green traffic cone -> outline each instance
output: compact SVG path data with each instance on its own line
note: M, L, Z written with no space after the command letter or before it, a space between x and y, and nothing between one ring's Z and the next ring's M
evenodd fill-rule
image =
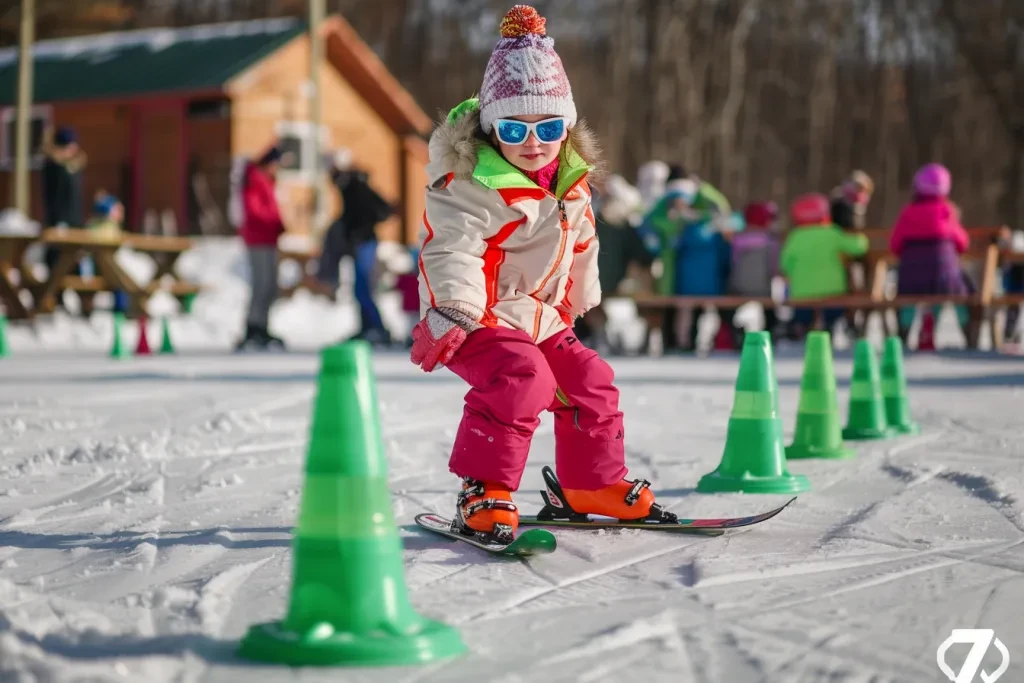
M7 338L7 326L8 322L6 316L2 313L0 313L0 358L7 357L10 353L9 344Z
M786 459L803 458L826 458L835 459L852 457L855 452L844 447L843 443L830 335L827 331L812 331L807 336L800 397L793 443L786 450Z
M887 422L891 430L901 434L917 434L920 430L919 425L913 421L910 414L905 373L903 361L903 348L901 339L897 336L889 336L885 341L881 366L881 388Z
M747 332L744 338L732 412L729 421L725 447L722 459L717 469L701 478L697 488L697 492L794 493L810 490L810 484L805 475L792 475L787 470L778 397L778 385L774 370L771 342L768 332Z
M113 317L113 342L110 354L111 358L126 358L131 355L122 341L121 331L125 318L124 313L116 312Z
M169 322L167 317L162 317L162 339L159 351L160 354L172 354L175 352L170 335Z
M290 608L284 621L254 625L242 641L239 653L244 658L294 666L317 665L399 665L431 662L460 655L467 650L457 629L418 615L408 600L404 578L403 547L393 516L368 342L356 341L327 348L321 353L321 367L305 471L305 484L294 542L293 577Z
M886 419L884 404L882 400L880 378L875 352L869 341L864 338L856 342L854 353L854 363L851 384L847 424L842 433L843 439L852 440L883 439L891 435Z
M0 312L0 358L6 358L10 353L10 347L7 343L7 316Z

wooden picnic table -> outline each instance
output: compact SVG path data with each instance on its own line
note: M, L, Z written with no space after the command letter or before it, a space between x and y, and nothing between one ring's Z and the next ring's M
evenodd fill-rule
M180 279L174 271L178 258L193 245L191 239L183 237L144 235L128 233L109 233L87 229L50 228L37 235L0 235L0 299L10 319L30 319L37 313L51 313L55 310L59 293L70 288L80 296L84 313L91 313L93 297L99 292L123 291L129 298L128 315L133 317L144 310L149 298L158 291L165 291L179 300L187 310L187 299L201 291L198 285ZM137 283L116 261L115 254L122 245L149 255L156 262L156 271L151 281L144 286ZM45 282L36 279L25 262L25 252L35 241L58 251L58 257ZM89 277L75 276L70 273L83 256L90 256L96 268L96 275ZM25 304L20 296L28 290L34 303L30 306Z
M83 229L50 228L43 231L41 241L58 252L58 257L37 302L37 313L52 313L56 307L58 294L65 289L73 289L89 297L99 291L123 291L129 299L128 315L132 317L143 311L149 296L148 291L137 284L116 262L115 255L123 243L123 235L102 233ZM90 256L96 267L97 276L87 278L70 276L72 269L86 255Z

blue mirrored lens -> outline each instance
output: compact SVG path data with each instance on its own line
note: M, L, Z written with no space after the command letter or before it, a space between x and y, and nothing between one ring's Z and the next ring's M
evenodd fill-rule
M543 122L536 127L537 136L541 142L547 143L557 141L562 137L564 130L564 121L560 119L556 119L551 121Z
M497 127L497 133L500 140L508 144L516 144L521 143L526 139L528 128L524 123L512 121L499 121Z

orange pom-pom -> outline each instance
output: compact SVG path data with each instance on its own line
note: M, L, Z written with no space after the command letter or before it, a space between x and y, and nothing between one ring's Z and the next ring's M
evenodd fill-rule
M516 5L511 8L502 21L500 27L500 33L503 38L510 38L521 37L528 34L546 35L546 19L540 16L536 9L528 5Z

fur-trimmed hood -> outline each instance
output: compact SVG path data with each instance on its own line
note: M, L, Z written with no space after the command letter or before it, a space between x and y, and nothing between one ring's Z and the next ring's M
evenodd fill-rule
M478 162L478 146L490 144L480 127L479 109L464 104L446 116L436 128L429 141L429 156L428 173L432 181L453 172L456 179L465 180L471 179ZM566 144L591 168L591 176L600 175L603 169L602 155L595 135L585 121L581 120L570 130Z

